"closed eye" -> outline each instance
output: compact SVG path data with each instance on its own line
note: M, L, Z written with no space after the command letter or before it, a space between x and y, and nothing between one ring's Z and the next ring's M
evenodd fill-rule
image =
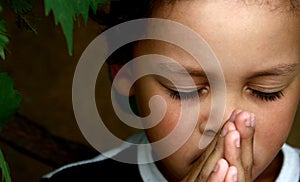
M264 92L256 90L249 88L250 91L252 95L263 101L269 102L270 101L275 101L282 98L284 96L283 91L273 92L267 93L269 92Z
M200 88L202 89L195 90L188 92L182 92L170 89L168 89L170 93L170 97L175 100L184 100L195 99L195 98L204 94L208 93L208 88L204 87L206 88Z

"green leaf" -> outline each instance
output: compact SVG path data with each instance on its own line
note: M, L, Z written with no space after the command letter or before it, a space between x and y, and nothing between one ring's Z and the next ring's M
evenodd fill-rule
M55 24L61 24L62 29L66 38L68 49L69 54L72 55L73 49L73 34L74 22L78 16L82 15L85 22L86 23L88 19L89 9L90 7L95 13L96 11L99 3L105 4L106 0L44 0L45 4L45 14L48 16L52 9L52 11L54 16Z
M68 49L70 55L72 55L73 33L73 21L75 17L75 11L73 5L70 0L45 0L45 5L46 15L48 15L52 9L54 16L56 26L59 22L61 24L63 31L67 41Z
M85 24L86 23L88 19L89 5L89 1L87 0L84 1L80 0L76 0L78 1L73 1L74 8L76 15L74 16L77 16L82 15L84 19Z
M4 20L0 20L0 56L4 61L5 57L5 51L7 48L7 47L9 40L6 33L6 29Z
M21 102L21 98L20 94L16 91L14 90L13 85L14 87L14 83L13 79L8 76L7 73L0 73L0 130L3 129L4 125L8 122L17 111L19 109Z
M0 151L0 166L2 174L2 181L11 182L10 171L9 172L9 167L7 163L4 158L4 156L1 150Z
M0 19L0 55L1 59L3 59L4 61L5 57L5 51L7 48L7 44L8 46L9 39L7 35L6 24L5 26L5 21ZM0 5L0 10L1 12L2 8Z
M32 24L30 20L35 18L31 13L33 12L34 6L36 2L36 0L3 0L1 4L4 6L6 6L12 9L12 10L17 16L16 25L22 30L30 31L36 33L37 33L37 31L35 27Z
M89 2L90 6L93 11L94 15L96 12L99 4L106 4L107 0L89 0Z
M6 3L10 6L17 15L25 15L27 13L32 11L34 3L35 3L35 0L11 0Z

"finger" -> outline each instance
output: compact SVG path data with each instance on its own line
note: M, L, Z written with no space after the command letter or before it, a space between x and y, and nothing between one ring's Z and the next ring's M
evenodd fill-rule
M235 166L237 169L239 173L239 180L240 182L245 181L244 174L244 170L241 159L240 137L239 131L235 130L230 132L225 136L225 141L224 154L225 158L228 162L230 166Z
M223 128L224 131L218 131L213 140L206 149L201 155L194 163L193 166L189 172L182 181L197 181L195 180L203 181L207 181L207 180L214 168L218 160L222 158L224 154L224 136L226 135L227 131L234 130L235 130L235 125L231 122L227 122ZM222 135L221 133L223 133L223 137Z
M214 169L212 174L210 176L208 181L211 182L222 182L224 181L228 170L229 170L229 166L228 162L224 159L219 159Z
M224 125L217 133L210 144L209 144L205 150L198 159L194 162L193 166L188 173L182 180L183 181L193 181L197 180L206 181L212 172L214 168L214 167L219 159L223 158L224 154L224 137L229 131L236 130L235 125L233 122L228 122L231 120L228 120ZM238 115L239 112L234 113ZM232 115L231 118L233 117Z
M241 158L245 176L247 181L251 181L252 179L252 175L253 155L253 142L255 127L255 115L251 113L247 112L240 112L236 117L235 121L235 125L237 130L240 134L241 142Z
M224 137L230 132L232 131L236 131L236 127L234 123L232 122L227 122L224 126L221 132L221 136Z
M227 133L232 131L236 131L236 129L234 123L230 122L226 122L222 129L223 130L218 132L219 134L220 135L216 135L220 137L218 140L216 145L214 149L203 166L198 177L198 179L201 179L201 181L207 181L208 177L210 176L216 165L219 159L220 160L224 155L224 140Z
M220 160L224 155L224 141L225 137L218 135L220 137L216 137L218 138L217 144L216 144L214 149L211 153L209 157L207 159L205 163L202 168L198 174L197 179L200 181L207 181L209 177L214 170L219 159Z
M234 122L236 118L237 115L243 111L241 109L237 109L233 111L229 119L229 121Z
M237 168L234 166L230 166L227 173L225 178L225 182L238 182L238 174L239 176Z
M182 182L198 181L200 172L202 171L203 167L206 163L211 154L214 150L216 145L217 145L219 139L218 134L207 147L203 153L200 156L194 163L193 166L188 173L181 181ZM224 146L224 141L223 144Z
M207 181L208 178L211 174L216 164L219 159L223 158L224 154L224 139L228 132L236 130L235 124L232 122L227 122L230 120L228 120L221 129L222 130L219 130L216 136L217 136L221 137L218 139L214 149L209 156L206 161L205 164L203 162L203 166L199 166L202 168L197 178L200 179L202 180L200 181ZM219 137L215 137L215 139L217 138Z

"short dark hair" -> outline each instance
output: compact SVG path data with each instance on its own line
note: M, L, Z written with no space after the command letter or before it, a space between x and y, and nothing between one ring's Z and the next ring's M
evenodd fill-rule
M124 22L140 18L148 18L154 8L162 4L173 4L180 0L111 0L111 7L110 12L105 24L108 28ZM133 53L133 47L136 43L134 42L124 46L113 53L107 61L108 64L125 64L133 58L132 51ZM300 0L287 0L290 4L290 10L298 14L300 5ZM265 0L259 3L272 3L273 0ZM274 9L279 8L278 6ZM240 1L246 1L242 0Z
M106 25L107 29L114 26L124 22L136 19L148 17L154 5L159 0L112 0L111 2L109 15L104 18L105 20L104 25ZM114 52L106 61L108 65L116 64L120 64L121 65L125 64L133 58L133 47L135 43L136 42L134 42L126 45L125 45ZM102 20L101 19L103 25L103 18ZM161 0L159 1L163 1L165 0Z

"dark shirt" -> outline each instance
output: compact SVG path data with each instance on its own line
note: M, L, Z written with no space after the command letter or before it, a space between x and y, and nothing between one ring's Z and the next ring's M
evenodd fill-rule
M105 160L90 162L71 166L63 169L53 174L51 177L47 178L46 176L41 179L41 182L70 182L68 181L74 182L78 181L83 182L97 182L101 181L118 182L122 181L139 182L143 181L138 168L138 164L131 164L119 162L115 160L111 159L105 159ZM117 157L124 157L124 155L134 156L137 157L137 152L136 147L130 147L117 155Z

